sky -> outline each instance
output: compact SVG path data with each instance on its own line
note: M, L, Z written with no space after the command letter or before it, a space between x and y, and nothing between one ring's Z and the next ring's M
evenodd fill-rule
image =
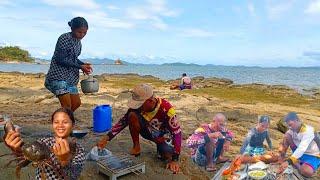
M81 59L92 58L120 58L138 63L154 63L158 64L176 61L187 63L227 65L261 66L265 67L286 66L320 66L320 0L191 0L64 0L0 0L0 46L15 45L27 50L35 57L48 59L52 57L57 39L62 34L71 30L67 24L73 17L82 16L87 19L89 26L88 33L82 41L82 50Z

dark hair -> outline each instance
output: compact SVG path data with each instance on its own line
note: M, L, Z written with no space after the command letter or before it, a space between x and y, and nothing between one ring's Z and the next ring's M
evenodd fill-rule
M55 114L59 112L62 112L67 114L71 120L73 125L74 123L75 125L75 120L74 115L72 110L68 108L63 108L63 107L58 109L52 114L51 118L51 122L53 122Z
M86 20L87 19L85 19L82 17L77 17L73 18L70 22L69 20L68 24L71 28L73 30L83 27L88 28L88 24Z
M188 75L185 73L182 74L183 77Z

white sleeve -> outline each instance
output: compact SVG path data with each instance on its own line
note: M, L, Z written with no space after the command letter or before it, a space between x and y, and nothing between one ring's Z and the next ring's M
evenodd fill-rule
M301 141L297 148L292 155L295 159L299 159L305 152L314 138L314 132L312 128L308 128L303 134Z

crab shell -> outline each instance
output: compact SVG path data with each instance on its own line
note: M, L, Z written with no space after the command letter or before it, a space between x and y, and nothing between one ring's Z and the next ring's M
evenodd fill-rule
M31 161L36 162L46 159L48 159L50 155L50 151L48 147L45 145L37 141L35 141L31 143L24 144L21 149L22 149L22 152L25 158Z

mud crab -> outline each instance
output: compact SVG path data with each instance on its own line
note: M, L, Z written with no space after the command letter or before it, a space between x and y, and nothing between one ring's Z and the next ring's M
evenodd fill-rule
M42 143L37 141L33 141L32 143L26 143L22 144L21 149L20 151L13 151L12 153L1 155L0 156L1 157L9 155L12 155L16 157L15 159L9 161L4 167L8 167L12 162L17 161L16 170L16 174L17 178L20 178L20 175L21 169L29 165L30 163L34 167L41 169L41 179L46 179L46 177L44 173L45 166L48 166L55 171L56 174L61 176L62 177L58 179L67 179L64 173L58 170L60 169L55 165L51 159L50 155L52 151L49 147ZM7 121L4 127L5 132L4 139L10 131L15 131L14 125L13 124L10 119L10 121ZM70 143L70 147L71 153L75 154L74 153L76 148L75 147L75 141L74 143Z

